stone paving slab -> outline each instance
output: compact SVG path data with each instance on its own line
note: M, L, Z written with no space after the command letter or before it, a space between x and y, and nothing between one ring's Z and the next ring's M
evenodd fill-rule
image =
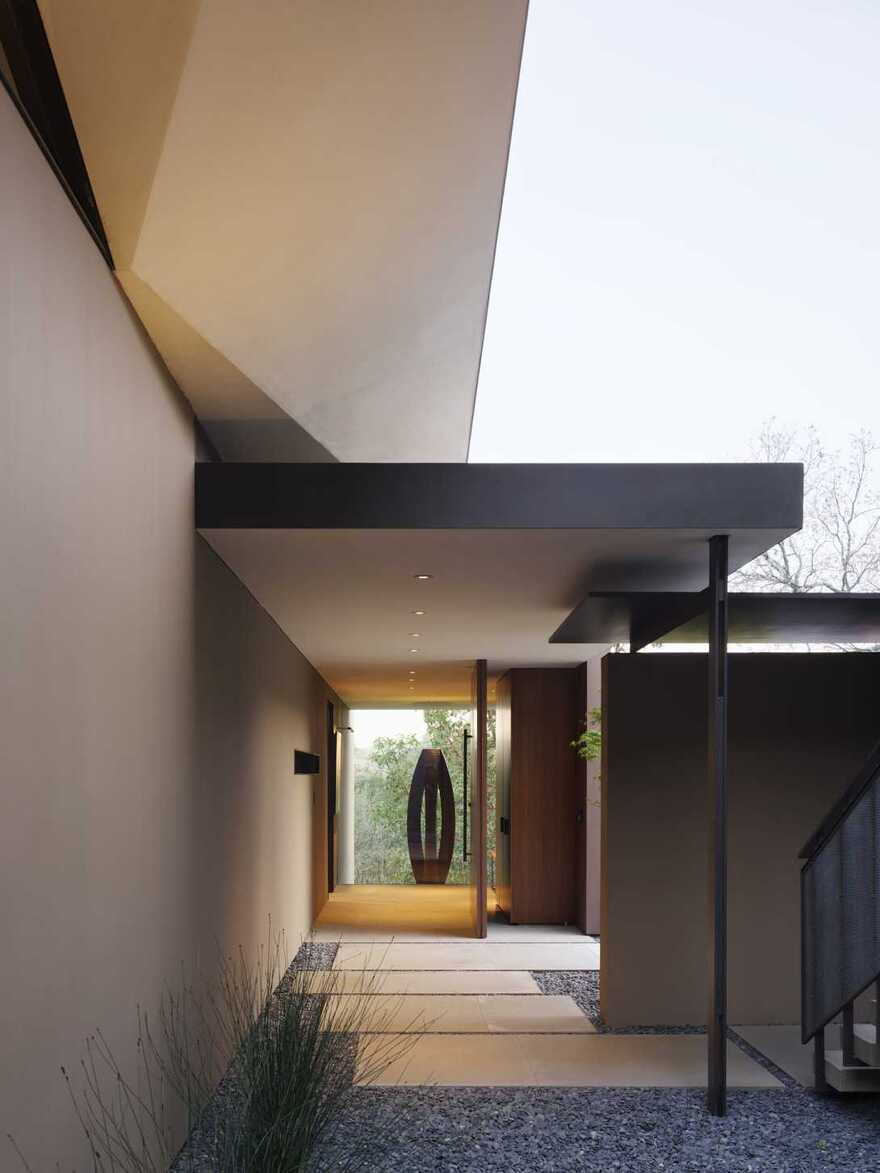
M403 1059L390 1065L376 1082L377 1086L414 1086L418 1085L504 1087L680 1087L703 1088L706 1081L706 1044L704 1036L493 1034L437 1035L420 1037ZM772 1074L731 1043L728 1047L728 1080L730 1088L782 1089L782 1085Z
M549 942L515 943L482 941L435 944L425 943L358 944L344 943L340 945L334 964L336 969L431 970L594 970L599 968L600 945L581 940L576 942Z
M457 995L364 996L366 1020L362 1029L367 1032L483 1034L494 1033L595 1033L595 1028L570 997L562 996L504 995ZM328 1004L331 1018L337 1005L341 1003L343 1015L356 995L343 995Z
M398 995L403 994L465 995L488 994L540 996L542 991L530 973L521 971L459 971L453 970L431 971L404 971L387 970L366 975L367 992ZM337 970L334 979L334 990L341 994L363 993L364 975L354 970ZM312 988L318 991L326 989L326 977L316 973L311 980Z

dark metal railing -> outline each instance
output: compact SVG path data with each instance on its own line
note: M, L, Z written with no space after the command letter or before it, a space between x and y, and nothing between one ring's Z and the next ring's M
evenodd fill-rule
M841 1014L843 1062L854 1065L853 1001L880 977L880 746L878 742L855 779L799 853L805 861L801 875L802 940L802 1041L816 1040L817 1087L824 1084L824 1027Z

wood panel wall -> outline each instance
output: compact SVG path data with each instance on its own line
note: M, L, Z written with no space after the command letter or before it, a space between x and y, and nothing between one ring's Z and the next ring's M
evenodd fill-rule
M499 682L497 690L497 744L498 814L510 819L510 836L499 833L498 903L513 923L574 923L577 917L578 829L584 826L578 823L578 761L570 743L577 731L580 713L577 669L512 669Z

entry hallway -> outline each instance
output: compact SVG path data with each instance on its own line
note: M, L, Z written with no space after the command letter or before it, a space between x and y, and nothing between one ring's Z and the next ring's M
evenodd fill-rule
M487 940L466 939L469 891L464 888L424 886L376 887L347 886L334 892L316 927L316 938L324 943L340 942L332 964L339 976L338 997L366 997L375 1001L386 1031L420 1035L408 1052L376 1081L378 1086L502 1087L702 1087L705 1082L705 1040L698 1034L602 1034L569 995L543 993L535 975L582 973L599 969L600 943L567 926L514 926L491 919ZM778 1079L731 1043L728 1058L731 1087L778 1089Z

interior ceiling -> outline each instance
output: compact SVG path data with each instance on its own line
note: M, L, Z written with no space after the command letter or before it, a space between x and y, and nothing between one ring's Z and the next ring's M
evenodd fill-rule
M697 590L707 586L708 531L547 529L507 530L202 529L203 535L348 705L364 707L372 704L469 703L471 670L475 659L486 658L492 680L511 666L573 666L606 649L606 643L549 643L550 637L590 589L615 586L621 573L656 565L655 586ZM750 538L745 534L738 564L745 560ZM414 578L420 572L434 576L426 582ZM410 669L416 673L411 689Z
M465 461L466 457L525 22L526 0L444 0L443 4L360 0L151 0L150 4L39 1L123 287L203 423L261 421L248 436L273 438L272 459L292 436L288 459ZM292 417L321 448L305 457L284 422ZM258 444L238 456L262 458Z

